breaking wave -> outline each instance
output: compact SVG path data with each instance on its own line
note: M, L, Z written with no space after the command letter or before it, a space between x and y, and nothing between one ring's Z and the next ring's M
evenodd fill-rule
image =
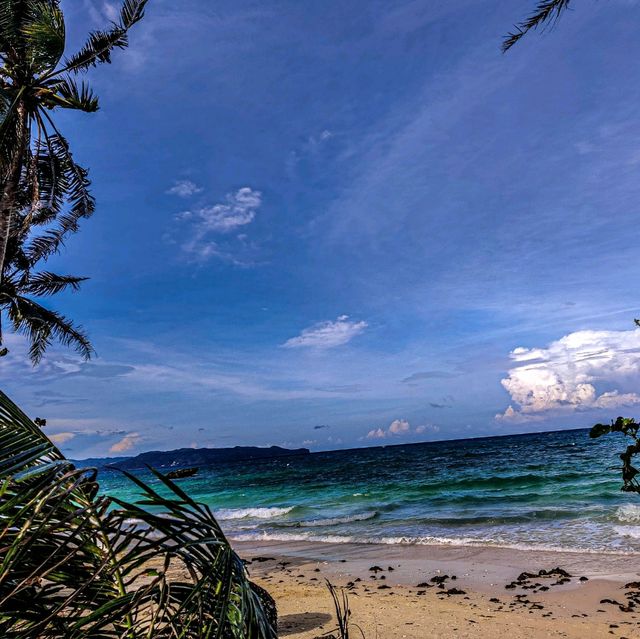
M260 507L252 508L230 509L220 509L215 512L215 516L220 520L228 520L247 519L251 518L258 519L271 519L281 517L289 513L294 510L295 506L288 507Z

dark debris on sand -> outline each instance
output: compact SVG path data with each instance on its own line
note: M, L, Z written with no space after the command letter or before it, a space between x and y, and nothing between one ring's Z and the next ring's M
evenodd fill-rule
M505 589L514 589L519 588L525 590L531 590L535 593L539 591L543 592L548 591L550 587L563 585L572 581L572 576L565 570L559 567L546 570L542 569L536 573L532 572L523 572L513 581L505 585ZM582 577L579 581L586 581L587 577ZM551 579L556 580L551 583ZM541 582L546 580L546 584Z
M617 606L620 611L625 613L640 612L640 582L630 582L624 585L626 602L623 603L615 599L607 598L601 600L600 604L607 604Z

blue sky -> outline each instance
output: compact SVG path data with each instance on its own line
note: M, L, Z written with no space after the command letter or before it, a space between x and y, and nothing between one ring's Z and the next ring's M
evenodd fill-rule
M92 336L99 357L84 364L71 352L55 348L35 371L26 361L23 340L10 337L11 354L0 363L1 387L33 416L47 417L49 431L70 456L118 455L183 446L283 445L322 449L584 426L637 410L640 399L640 334L632 323L640 311L637 246L640 205L640 45L635 28L640 5L630 0L579 3L551 32L532 34L505 56L499 52L500 39L533 3L494 0L412 0L392 2L219 2L151 0L145 19L131 35L132 47L89 75L102 100L99 114L59 118L79 160L90 167L99 209L51 266L60 271L91 276L81 292L52 299L50 304L80 322ZM108 19L115 4L88 0L64 3L72 45Z

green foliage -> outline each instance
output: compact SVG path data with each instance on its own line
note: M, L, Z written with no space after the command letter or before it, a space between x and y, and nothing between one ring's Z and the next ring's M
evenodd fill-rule
M40 429L0 391L0 636L10 639L63 638L160 638L273 639L277 638L246 575L244 565L232 549L209 508L192 500L183 490L155 470L153 486L127 473L143 494L136 504L99 495L95 469L76 469L45 436Z
M65 276L34 272L36 265L60 250L68 236L78 231L81 220L92 215L95 208L87 170L76 162L66 139L57 128L54 117L59 108L93 113L99 109L98 98L87 83L76 79L77 75L101 63L110 63L112 50L128 46L128 30L143 18L147 0L124 0L118 20L107 29L90 33L86 43L79 51L65 58L65 23L59 0L0 0L0 321L3 311L15 331L25 334L31 343L31 358L36 364L53 339L72 346L86 359L92 355L91 346L83 330L58 313L47 310L32 298L53 295L66 287L60 285ZM83 278L75 278L74 289Z
M597 424L592 427L590 431L590 438L596 438L613 433L622 433L623 435L632 439L634 443L628 446L619 456L623 464L621 470L623 482L622 491L629 492L636 492L640 493L640 485L637 480L636 477L640 471L632 465L633 458L640 453L640 440L638 437L638 432L640 425L632 418L627 418L620 417L608 424Z

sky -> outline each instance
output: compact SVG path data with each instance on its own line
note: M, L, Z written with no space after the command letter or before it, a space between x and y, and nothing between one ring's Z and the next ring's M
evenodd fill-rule
M640 411L640 331L632 321L640 315L638 242L640 214L640 44L636 27L640 4L631 0L577 2L553 30L531 34L505 55L500 52L501 37L535 4L509 0L273 1L150 0L146 17L131 33L131 47L88 75L102 102L98 114L61 114L57 117L77 160L90 168L98 209L46 268L90 277L80 292L60 295L46 303L80 323L89 332L98 356L84 363L71 351L55 347L36 369L28 363L24 339L8 335L9 356L0 359L0 387L31 416L47 418L47 432L70 457L115 456L187 446L280 445L318 450L583 427ZM70 51L81 43L85 33L108 22L117 4L101 0L64 1Z

